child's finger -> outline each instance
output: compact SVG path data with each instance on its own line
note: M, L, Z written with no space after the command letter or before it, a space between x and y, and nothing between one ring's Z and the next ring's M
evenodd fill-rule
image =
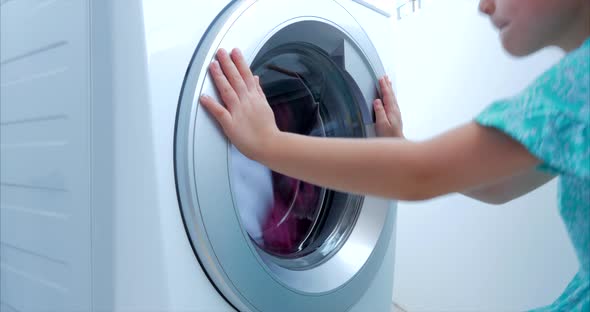
M222 105L209 96L205 95L201 95L200 100L201 104L209 111L224 129L228 129L232 118L228 110Z
M246 95L247 88L246 84L243 79L234 62L230 57L226 50L220 48L217 53L217 58L222 69L224 74L239 97L242 98L245 93Z
M238 96L227 79L223 73L221 68L218 62L214 61L209 67L211 76L218 91L221 97L221 99L225 104L230 111L233 104L239 102Z
M265 95L261 87L260 82L259 76L254 76L254 78L257 90L260 96L266 97L265 96Z
M388 87L391 92L393 98L393 102L394 106L398 106L397 99L393 90L392 82L391 81L388 75L384 76L386 77Z
M386 114L392 114L395 99L393 93L391 86L388 82L387 76L384 76L380 81L380 85L383 96L383 103Z
M238 70L248 89L252 90L255 86L255 82L251 71L247 63L239 49L235 48L232 51L230 56L236 66L237 70Z
M375 123L377 124L381 124L386 125L390 122L389 121L386 114L383 103L380 99L376 99L373 104L374 105L375 117Z

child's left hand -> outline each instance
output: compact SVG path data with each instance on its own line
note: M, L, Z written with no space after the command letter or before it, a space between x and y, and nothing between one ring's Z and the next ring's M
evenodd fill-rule
M403 125L400 110L388 76L386 75L379 80L380 87L383 95L383 100L377 98L373 103L376 120L375 124L376 128L376 132L379 137L395 137L404 138L403 131Z
M214 83L224 104L223 106L210 96L202 95L200 99L201 104L210 112L219 123L229 140L248 158L257 160L266 152L273 147L270 141L280 132L276 124L273 111L267 101L259 82L259 78L253 75L246 61L239 50L235 49L229 55L225 49L220 49L216 54L217 60L211 63L209 70Z

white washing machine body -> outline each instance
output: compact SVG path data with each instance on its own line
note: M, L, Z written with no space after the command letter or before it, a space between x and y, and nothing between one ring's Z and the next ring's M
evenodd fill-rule
M2 311L390 311L395 239L395 202L322 190L332 206L321 205L322 225L313 226L316 239L287 254L274 253L258 243L244 220L249 212L238 192L263 192L260 186L242 185L235 179L243 173L240 157L196 100L201 93L216 95L206 69L218 48L240 47L249 63L273 84L278 71L268 66L276 63L284 77L277 81L300 84L319 104L321 96L338 98L338 93L326 93L323 89L335 88L353 103L342 113L337 103L326 106L320 115L322 135L340 135L342 114L346 114L356 132L341 132L351 136L373 136L371 102L378 94L376 78L394 69L385 47L378 51L370 41L387 37L377 30L391 20L352 1L170 1L148 0L140 1L2 2L2 232ZM326 83L314 90L313 64L323 64L319 71L335 72L336 88ZM286 67L309 66L300 72ZM245 168L265 171L250 163ZM312 63L291 63L302 58Z

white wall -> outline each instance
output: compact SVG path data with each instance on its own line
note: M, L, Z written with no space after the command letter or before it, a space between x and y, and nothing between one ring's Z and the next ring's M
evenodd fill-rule
M550 303L558 296L577 270L577 262L556 207L556 180L521 198L502 206L486 205L459 195L453 195L420 203L400 203L398 220L394 294L394 300L409 311L509 311L522 310ZM505 54L489 21L477 13L477 1L429 1L420 12L398 23L396 39L392 43L396 52L396 84L407 137L414 139L424 139L470 120L493 100L516 93L561 56L558 50L543 51L525 59L514 59Z

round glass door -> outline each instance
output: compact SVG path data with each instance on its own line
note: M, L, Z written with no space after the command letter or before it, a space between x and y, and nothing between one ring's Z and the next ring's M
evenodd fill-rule
M322 263L339 249L353 227L363 201L363 197L330 190L274 172L242 155L238 150L232 147L231 156L233 190L243 227L259 251L272 256L273 260L289 268L304 268ZM312 45L300 42L281 45L257 57L251 66L254 74L259 76L262 88L273 111L278 128L282 131L318 137L365 137L360 100L352 91L357 87L346 80L346 74L325 52Z

